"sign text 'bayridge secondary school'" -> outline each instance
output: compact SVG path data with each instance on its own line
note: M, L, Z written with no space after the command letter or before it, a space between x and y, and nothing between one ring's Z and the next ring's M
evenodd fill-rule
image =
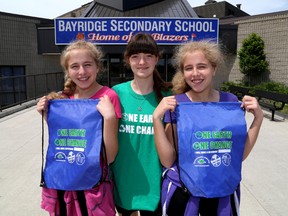
M82 39L84 39L96 44L126 44L136 32L146 32L151 34L158 44L167 45L173 45L178 44L192 40L197 41L205 39L211 39L216 42L218 42L218 19L214 18L205 19L193 18L132 18L128 17L122 18L59 18L55 19L55 39L56 45L63 45L68 44L72 41Z

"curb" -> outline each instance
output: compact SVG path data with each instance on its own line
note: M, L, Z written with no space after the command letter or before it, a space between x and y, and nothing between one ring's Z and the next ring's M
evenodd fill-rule
M10 115L23 110L33 106L37 104L38 101L36 100L32 100L34 101L30 101L23 103L19 105L14 106L3 110L0 112L0 119L2 118Z

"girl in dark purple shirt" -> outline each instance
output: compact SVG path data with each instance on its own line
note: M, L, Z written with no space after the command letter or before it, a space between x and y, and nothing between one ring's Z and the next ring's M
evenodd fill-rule
M176 147L178 146L177 139L176 116L173 112L178 102L234 102L238 101L237 97L231 93L221 92L213 88L212 82L218 68L223 61L223 57L218 44L210 41L198 41L184 44L178 47L174 56L176 68L176 73L172 81L173 87L173 91L175 95L163 98L153 113L154 132L156 148L162 165L166 168L162 188L162 205L163 215L176 216L186 215L187 216L195 215L208 216L234 216L239 215L239 187L235 189L235 193L231 194L230 196L218 198L204 198L194 197L188 193L185 193L181 188L179 178L179 174L175 165L177 154L174 148L172 130L176 138ZM247 112L251 112L255 117L247 133L243 158L245 160L255 145L263 119L263 113L258 103L256 98L247 95L243 97L242 106ZM172 111L172 123L170 116L167 112ZM163 126L163 116L166 123L165 129Z

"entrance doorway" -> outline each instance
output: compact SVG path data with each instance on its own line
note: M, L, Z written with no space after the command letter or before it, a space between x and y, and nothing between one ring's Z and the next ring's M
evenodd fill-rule
M104 73L100 74L98 74L97 79L98 82L103 85L107 86L112 87L117 84L125 82L133 79L133 72L124 65L123 59L123 55L121 54L107 54L105 58L104 59L103 64L105 69ZM171 58L172 56L168 54L164 54L162 58L158 61L157 69L161 76L165 81L171 81L174 74L174 70L172 67L172 60Z
M98 82L104 85L111 87L117 84L125 82L133 79L133 72L129 69L126 68L124 64L122 55L120 54L107 54L106 58L104 60L103 64L105 69L104 73L100 74L99 73Z
M133 72L124 65L123 59L122 55L110 55L109 62L110 83L111 86L128 81L133 79Z

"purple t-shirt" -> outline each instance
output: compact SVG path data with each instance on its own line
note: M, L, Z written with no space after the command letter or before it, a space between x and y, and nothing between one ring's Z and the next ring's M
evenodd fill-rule
M238 100L237 96L233 94L228 92L224 92L220 91L220 97L219 102L238 102ZM172 123L176 123L176 113L172 111L170 116L170 111L168 111L165 113L164 122L167 123L171 123L171 119L172 119ZM184 93L176 95L175 95L177 102L191 102L191 100L187 97L188 96Z

